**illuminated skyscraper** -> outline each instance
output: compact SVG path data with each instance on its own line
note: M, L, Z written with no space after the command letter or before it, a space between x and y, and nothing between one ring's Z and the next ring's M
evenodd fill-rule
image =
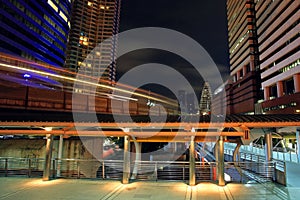
M105 40L118 33L119 26L120 6L120 0L73 0L72 11L71 28L67 50L67 57L65 67L69 70L76 72L80 69L80 73L91 76L98 77L105 80L114 81L116 72L116 65L113 61L116 56L116 38L112 38L111 40ZM95 53L97 60L92 56L88 56L93 49L101 44L101 51Z
M277 0L260 0L255 4L258 40L260 56L260 66L262 83L262 87L264 91L264 101L261 105L264 113L300 113L300 31L300 1L284 0L285 1Z
M210 87L208 82L205 82L203 87L202 90L201 96L200 99L199 110L201 115L206 115L210 114L211 110L211 95L212 95Z
M1 0L0 7L1 10L0 15L1 24L0 39L0 51L4 53L28 59L37 62L44 62L59 67L63 67L65 60L65 53L70 24L71 0L40 0L36 1L30 0L25 1L15 0Z
M231 79L226 86L228 113L245 113L249 114L254 113L300 113L300 53L299 49L300 45L299 30L300 2L291 0L227 0L228 28L229 37Z
M226 86L227 104L227 113L253 113L255 109L255 105L262 97L260 89L260 84L259 59L255 18L255 4L254 0L227 0L228 33L230 56L230 74L232 78Z

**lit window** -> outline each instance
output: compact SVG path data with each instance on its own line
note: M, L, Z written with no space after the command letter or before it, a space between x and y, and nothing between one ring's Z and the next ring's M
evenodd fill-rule
M79 41L80 39L79 43L87 46L89 43L88 42L88 38L85 36L80 36L80 37Z
M68 20L64 13L63 13L61 10L59 14L67 23Z
M48 4L57 12L58 12L58 7L50 0L48 0Z
M105 6L101 5L100 6L101 9L105 9Z
M92 6L93 5L92 2L89 1L88 4L88 6Z

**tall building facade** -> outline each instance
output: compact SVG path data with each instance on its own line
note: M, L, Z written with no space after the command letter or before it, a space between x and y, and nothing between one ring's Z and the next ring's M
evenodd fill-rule
M205 82L203 87L202 89L201 98L200 96L199 110L201 115L207 115L211 113L211 100L212 100L211 98L212 94L210 86L208 82Z
M256 20L260 57L259 55L262 84L262 86L264 93L264 102L260 104L264 113L300 113L300 31L300 1L288 0L257 0L255 7L256 13Z
M40 0L36 1L26 0L1 0L0 6L1 10L0 15L1 24L0 41L0 51L7 54L17 56L37 62L41 62L60 67L64 66L65 58L65 53L70 24L71 0Z
M71 28L69 37L69 41L67 49L67 56L65 66L65 68L74 72L78 72L80 68L80 73L91 76L98 77L104 80L113 81L115 80L116 70L116 63L113 62L116 56L116 46L117 40L111 36L118 33L120 12L120 0L74 0L72 4L72 9ZM94 52L96 59L92 56L88 56L90 53L96 46L100 48L99 52Z
M230 55L230 74L232 78L227 84L225 88L226 92L227 113L243 113L252 114L255 109L255 105L262 97L260 87L260 75L259 60L256 24L255 13L255 4L254 0L227 0L228 33L229 49Z

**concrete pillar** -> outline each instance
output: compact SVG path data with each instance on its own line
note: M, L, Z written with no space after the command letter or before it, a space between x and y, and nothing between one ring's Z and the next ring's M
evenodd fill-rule
M141 156L141 147L142 143L138 142L135 140L134 139L135 151L135 161L133 170L132 174L131 179L136 179L136 177L140 167L138 166L140 166Z
M297 152L298 162L300 162L300 127L298 127L296 133L297 147Z
M268 161L272 161L273 148L272 139L272 133L266 133L265 136L265 159L268 163Z
M130 171L130 143L129 136L125 136L124 139L124 153L123 170L123 175L122 182L123 184L127 184L129 183Z
M189 152L189 184L190 186L194 186L196 183L195 165L195 145L194 138L196 137L192 136L191 137Z
M216 164L216 174L218 174L218 169L217 164L219 160L219 158L218 153L219 155L218 151L219 153L219 148L218 141L216 141L214 151L215 160Z
M58 148L58 155L57 159L58 157L57 164L57 177L60 177L61 175L61 166L62 160L61 162L62 157L63 147L63 135L60 135L59 143Z
M300 92L300 74L295 74L293 75L294 83L295 93Z
M278 81L277 84L277 97L280 97L284 95L283 84L283 82L282 81Z
M237 82L240 78L240 74L239 70L236 74L237 80Z
M272 138L272 132L270 132L265 134L265 158L266 162L269 162L273 161L272 160L273 149ZM266 168L266 175L268 178L272 178L273 176L272 172L269 167L269 164L267 163Z
M247 65L244 65L242 71L243 69L243 73L245 77L247 73Z
M270 98L270 87L265 87L264 90L264 100L269 100Z
M250 62L250 67L251 71L255 71L256 66L255 65L253 61Z
M51 169L52 152L53 144L53 135L49 134L47 134L46 137L46 152L44 168L43 175L43 181L48 181L50 179Z
M221 186L225 186L224 169L224 140L223 136L220 136L218 142L218 151L219 149L218 154L218 185Z

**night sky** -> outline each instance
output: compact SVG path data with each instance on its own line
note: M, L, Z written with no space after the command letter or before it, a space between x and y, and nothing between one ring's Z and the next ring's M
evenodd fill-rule
M185 1L181 0L123 0L121 8L120 28L120 32L135 28L144 27L161 27L175 30L187 35L195 40L205 48L219 68L224 80L229 76L229 70L227 32L226 7L226 0L210 0L206 1L194 0ZM188 79L198 93L200 93L203 82L201 76L196 73L192 66L183 59L171 53L159 50L147 49L132 52L120 57L117 61L117 79L121 77L128 70L139 65L152 62L164 64L172 67L177 70ZM144 88L160 93L167 94L166 90L157 86L149 85Z

